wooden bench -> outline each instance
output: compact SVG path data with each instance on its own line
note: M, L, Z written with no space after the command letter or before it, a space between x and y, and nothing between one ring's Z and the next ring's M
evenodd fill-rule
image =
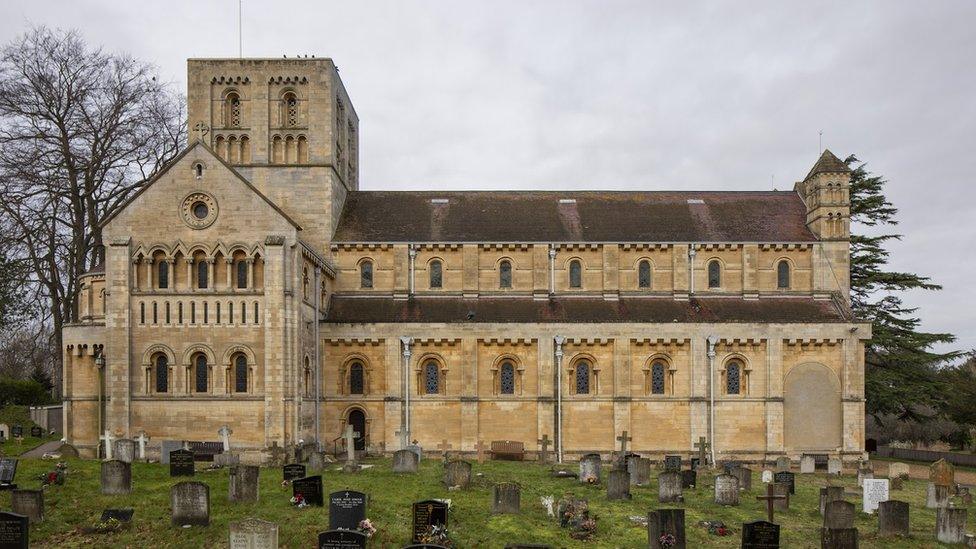
M523 461L525 453L523 442L517 441L492 441L490 450L493 459Z

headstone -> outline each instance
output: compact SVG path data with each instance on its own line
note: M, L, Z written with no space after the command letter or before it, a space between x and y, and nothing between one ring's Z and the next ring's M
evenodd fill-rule
M14 438L23 437L23 428L21 425L15 424L11 429L11 436Z
M726 474L731 474L734 469L742 465L740 461L734 460L727 460L723 462L723 472Z
M904 477L895 477L890 479L890 490L895 491L904 489L903 488Z
M739 489L748 492L752 490L752 470L746 467L738 466L732 470L731 474L736 477L739 483Z
M782 456L776 459L776 467L777 471L789 471L791 467L791 461L787 456Z
M930 467L930 482L938 486L951 486L955 484L954 475L954 466L944 459L940 459L932 464Z
M0 490L8 490L16 488L17 486L13 481L15 480L18 463L18 459L4 457L0 457Z
M877 509L880 502L888 500L889 496L889 484L888 479L865 479L863 486L863 513L873 514Z
M398 450L393 453L393 473L416 473L418 469L418 464L419 458L415 452L408 450Z
M789 510L790 504L790 491L789 493L790 485L787 483L772 483L773 489L773 494L776 496L784 496L781 498L773 500L773 509L779 511L785 511Z
M630 476L630 484L636 486L644 486L650 483L651 465L650 459L639 456L632 456L628 458L628 465L627 469Z
M171 452L179 449L183 449L185 445L183 441L169 440L162 440L160 444L160 463L164 465L169 465L169 457Z
M442 525L446 528L448 524L448 506L445 502L434 500L427 500L414 503L412 507L412 514L413 542L420 542L420 536L424 534L430 526L437 525Z
M741 549L779 549L780 526L771 522L763 521L755 521L748 523L744 523L742 532Z
M715 477L714 496L714 502L718 505L730 505L735 506L739 504L739 486L738 479L733 475L720 474Z
M520 513L520 486L515 483L502 483L496 484L493 488L493 497L491 507L491 514L516 514Z
M452 460L445 465L444 470L444 483L446 487L451 487L458 486L463 489L469 486L471 479L472 464L462 460Z
M844 486L827 486L820 489L819 508L820 515L823 516L825 512L826 504L831 501L840 500L844 499Z
M894 462L889 465L888 474L889 478L904 477L906 478L910 476L910 467L908 464L900 462Z
M860 467L858 471L857 483L859 487L863 487L864 481L866 479L874 479L874 474L872 470L868 468Z
M613 470L608 474L607 487L607 496L608 500L631 499L630 486L630 476L628 472L624 470Z
M658 499L660 503L670 503L682 501L682 476L680 472L674 471L665 471L658 476L659 492Z
M126 523L131 522L134 512L134 508L123 508L119 509L104 509L100 517L100 522L106 522L110 520L115 520L119 522Z
M11 502L11 509L13 513L28 517L31 524L37 524L44 521L44 499L42 490L16 489L12 491Z
M218 435L221 439L223 452L230 452L230 435L234 433L227 425L223 425L218 431Z
M801 456L800 465L800 474L810 474L815 472L815 458L810 455L805 454Z
M680 472L681 476L681 485L683 489L689 489L697 487L697 471L693 469L688 470L683 470Z
M415 443L413 444L407 445L405 449L414 452L417 456L418 462L422 461L423 453L422 446Z
M351 490L332 492L329 496L329 529L357 530L361 521L367 517L366 509L367 505L367 494Z
M342 530L329 530L318 534L318 549L364 549L367 545L367 539L366 535L358 531Z
M326 468L326 461L324 453L319 451L313 451L308 454L307 465L307 470L314 472L320 472Z
M761 475L761 479L763 483L769 483L773 482L774 478L774 474L772 470L768 469L764 469Z
M828 474L833 475L841 475L843 463L841 459L835 458L830 458L827 463L827 470Z
M131 493L131 464L126 462L115 460L101 462L101 493L115 495Z
M0 547L12 549L29 549L29 518L19 514L7 512L0 512Z
M909 516L909 503L895 500L888 500L880 503L878 507L879 527L879 536L884 537L901 535L905 536L909 535L910 529Z
M210 499L209 486L201 482L185 481L175 484L171 489L171 523L175 526L209 526Z
M285 465L283 468L283 480L290 481L306 477L306 466L298 463L291 463Z
M685 522L685 510L664 508L648 512L648 548L653 549L686 549ZM667 539L667 544L661 543Z
M122 461L129 463L132 463L136 457L136 442L131 439L118 439L113 441L113 458Z
M30 436L34 438L42 438L44 434L42 428L36 425L31 427L30 432Z
M947 544L956 544L963 543L966 531L967 509L963 508L939 508L936 513L936 537L938 541Z
M180 448L176 450L169 452L169 472L171 477L180 476L195 476L195 457L193 452L189 450Z
M930 482L927 484L926 505L927 508L932 509L947 507L949 503L950 495L950 487L948 486L937 485Z
M67 443L62 443L55 452L62 456L62 458L79 458L80 455L76 447L72 445Z
M701 459L696 457L694 457L690 459L690 468L697 471L701 467L701 463L702 463Z
M146 460L146 446L150 439L149 438L144 431L140 431L138 436L136 440L138 447L138 451L137 456L139 460L144 461Z
M774 474L774 482L779 483L785 483L789 485L789 494L795 494L795 474L791 472L787 471L781 471Z
M824 529L842 529L853 528L855 515L855 507L853 503L841 500L829 501L825 506L825 510L823 526Z
M240 455L236 453L220 453L213 456L213 465L217 467L232 467L240 464Z
M230 523L230 549L278 549L278 527L276 523L256 518L250 517L242 520Z
M0 440L6 439L11 437L11 433L10 428L6 423L0 423Z
M664 459L664 471L678 471L681 469L682 461L681 456L675 455L666 455Z
M579 462L579 481L582 483L599 483L601 475L601 458L599 454L591 453L583 456Z
M257 502L259 499L259 477L260 469L258 466L236 465L229 469L228 497L229 501L236 502Z
M821 528L821 549L857 549L858 545L858 532L856 528L849 528L835 529Z
M293 480L292 485L293 497L300 495L308 504L320 507L324 506L323 485L321 476L317 475Z

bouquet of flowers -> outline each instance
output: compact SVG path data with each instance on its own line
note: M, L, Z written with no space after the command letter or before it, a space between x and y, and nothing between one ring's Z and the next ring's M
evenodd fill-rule
M673 547L676 543L676 539L674 535L669 533L667 533L660 536L659 541L660 546L667 548Z
M376 529L368 518L361 520L358 526L358 530L368 538L370 538L376 533Z
M450 540L448 532L444 525L435 524L428 527L424 533L420 535L418 539L420 543L435 544L447 547L453 547L453 542Z
M291 504L298 508L302 508L310 506L301 493L296 493L290 500Z

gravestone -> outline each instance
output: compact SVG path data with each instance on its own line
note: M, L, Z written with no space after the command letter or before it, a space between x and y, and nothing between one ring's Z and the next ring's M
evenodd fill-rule
M768 469L764 469L761 474L761 479L763 483L769 483L773 482L774 474L772 470Z
M791 461L787 456L782 456L776 459L776 469L779 471L789 471L791 467Z
M42 428L36 425L31 427L30 432L30 436L34 438L42 438L44 434Z
M662 473L658 476L659 492L658 499L660 503L682 502L682 476L680 472L674 471L667 471Z
M858 532L856 528L852 528L835 529L821 528L821 549L857 549L858 545Z
M195 476L195 457L193 452L183 448L169 452L169 472L171 477L180 476Z
M62 458L79 458L80 456L78 451L76 447L72 445L67 443L62 443L55 452L62 456Z
M451 487L458 486L463 489L469 486L471 479L472 463L461 460L454 460L447 463L444 468L444 483L446 487Z
M932 509L947 507L949 503L950 495L950 487L948 486L937 485L930 482L927 484L926 507Z
M631 499L630 486L630 476L628 472L624 470L613 470L608 474L607 489L607 496L608 500Z
M393 455L393 473L417 473L419 459L416 453L409 450L396 450Z
M599 454L591 453L583 456L579 462L579 481L582 483L599 483L601 476L601 458Z
M773 500L773 509L779 511L784 511L789 510L790 504L790 491L789 493L790 486L786 483L777 483L772 483L774 496L784 496L781 498Z
M889 465L888 474L889 478L903 477L908 478L910 475L910 467L908 464L900 462L894 462Z
M23 436L23 428L21 425L15 424L11 429L11 436L14 438L22 438Z
M628 465L627 469L630 477L630 484L636 486L644 486L650 483L651 465L651 460L640 456L631 456L628 460Z
M781 471L774 474L774 482L779 483L785 483L789 485L789 494L795 494L795 474L791 472L787 471Z
M28 517L31 524L37 524L44 521L44 505L43 490L14 489L11 494L11 509L13 513Z
M329 530L318 534L318 549L364 549L367 545L367 539L366 535L357 531L343 530Z
M293 480L291 484L294 498L300 495L308 504L320 507L324 506L323 485L321 476L317 475Z
M688 470L684 470L680 472L681 476L681 485L683 489L688 489L697 487L697 471L693 469Z
M171 523L175 526L209 526L210 499L209 486L203 482L185 481L178 483L171 488Z
M329 530L339 529L352 530L358 530L360 522L366 518L367 495L361 492L349 490L330 493L329 498Z
M9 490L14 489L18 486L13 481L15 480L18 463L18 459L3 457L0 460L0 490Z
M491 507L491 514L516 514L520 513L520 486L515 483L502 483L496 484L493 488L493 497Z
M954 475L954 466L944 459L940 459L932 464L930 467L930 482L938 486L951 486L955 484Z
M237 465L230 468L229 472L228 497L229 501L236 502L257 502L259 499L259 476L260 470L259 466Z
M811 455L804 454L801 458L800 463L800 474L810 474L815 472L815 458Z
M649 512L647 529L648 533L648 548L653 549L686 549L685 522L685 510L665 508ZM662 539L668 536L673 537L674 543L662 544Z
M890 490L894 491L903 489L903 485L904 479L903 477L895 477L890 479Z
M910 517L909 505L907 502L891 500L880 502L878 509L879 530L878 535L882 537L895 536L908 536L910 531L909 515Z
M326 462L324 453L319 451L312 451L308 453L307 466L308 471L317 472L323 471L326 467Z
M131 464L126 462L115 460L101 462L101 473L100 477L102 494L118 495L131 493Z
M726 505L737 506L739 503L739 486L738 479L733 475L720 474L715 477L714 496L714 503L718 505Z
M936 537L938 541L948 544L959 544L964 542L966 530L967 513L967 509L963 508L938 508L936 515Z
M877 509L880 502L888 500L889 496L889 486L888 479L865 479L863 487L863 512L871 514Z
M752 485L752 470L746 467L738 466L732 470L731 474L736 477L739 483L739 489L746 492L751 491Z
M827 470L828 474L833 475L842 475L842 468L843 464L841 459L835 458L830 458L827 463Z
M131 522L135 510L131 508L123 508L121 509L104 509L100 517L100 522L106 522L110 520L114 520L123 523Z
M692 457L690 460L690 468L697 471L701 466L701 459L696 457Z
M824 516L826 504L831 501L842 500L844 499L844 486L827 486L820 489L819 498L819 511L821 516Z
M446 528L448 524L448 506L445 502L434 500L427 500L414 503L412 507L412 523L413 537L412 541L416 543L420 541L420 536L424 534L430 526L437 525L441 525Z
M666 455L664 459L664 471L680 471L682 463L681 456L675 455Z
M169 465L170 452L186 447L184 441L168 440L162 440L160 443L160 464Z
M823 529L844 529L853 528L855 513L855 507L853 503L841 500L829 501L825 506Z
M0 440L4 440L11 437L10 427L4 423L0 423Z
M28 517L18 514L9 512L0 512L0 547L12 549L29 549L29 521Z
M414 452L417 456L418 462L422 461L423 453L422 446L415 443L413 444L407 445L405 449Z
M306 477L306 466L298 463L291 463L285 465L283 468L283 480L290 481Z
M113 458L122 461L129 463L132 463L136 457L136 442L131 439L118 439L113 441Z
M862 467L858 469L858 474L857 481L858 487L863 487L864 481L866 479L874 479L874 474L872 469Z
M220 468L236 466L240 464L240 455L236 453L221 453L213 456L213 465Z
M252 517L231 523L229 528L230 534L230 549L278 549L278 527L276 523Z
M723 462L722 470L726 474L731 474L734 469L742 465L740 461L734 460L727 460Z
M744 523L742 532L741 545L741 549L779 549L780 525L765 521L755 521L748 523Z

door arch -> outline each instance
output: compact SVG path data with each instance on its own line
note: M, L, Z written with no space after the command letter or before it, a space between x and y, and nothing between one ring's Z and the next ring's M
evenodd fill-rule
M842 416L840 383L834 372L824 365L817 363L807 363L793 367L787 375L784 384L784 441L787 451L815 451L832 452L842 447Z
M354 432L359 433L359 436L354 439L354 449L357 451L365 450L367 433L367 425L366 416L363 410L356 408L348 412L347 424L353 427Z

